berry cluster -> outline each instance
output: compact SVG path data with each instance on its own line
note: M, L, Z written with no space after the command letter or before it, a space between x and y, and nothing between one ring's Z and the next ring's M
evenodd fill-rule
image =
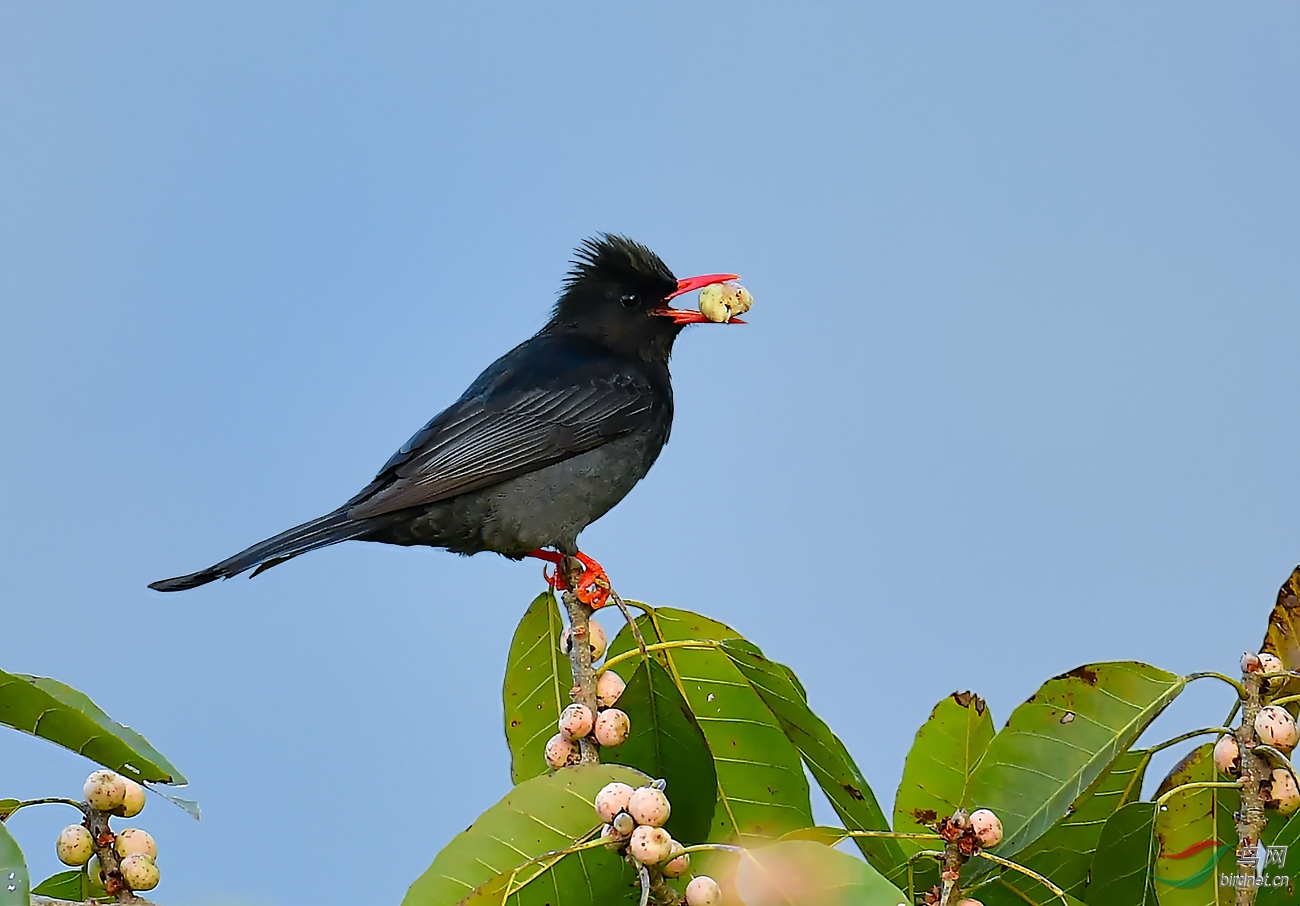
M630 720L627 714L613 706L624 691L625 683L618 674L607 670L598 677L597 688L598 713L594 714L586 705L578 703L570 705L561 713L558 723L559 732L548 741L545 750L546 761L553 770L578 762L580 753L576 741L590 735L599 746L613 747L622 744L630 734ZM603 657L607 649L607 635L598 622L590 621L587 635L593 663ZM571 653L573 642L571 630L566 628L561 636L560 649L566 656Z
M1292 752L1300 741L1300 726L1283 706L1269 704L1259 708L1252 726L1259 743L1286 753ZM1290 771L1285 766L1272 769L1270 778L1261 785L1261 791L1266 799L1266 806L1275 809L1284 816L1300 811L1300 789ZM1233 736L1226 735L1219 738L1213 749L1213 760L1218 771L1235 778L1241 775L1240 745ZM1276 655L1266 652L1255 654L1248 653L1242 657L1242 668L1244 673L1274 674L1286 672L1283 663Z
M933 827L950 847L955 847L960 856L960 862L968 859L983 849L997 846L1003 840L1003 828L1000 820L994 812L984 807L969 813L961 808L951 816L941 820ZM929 906L942 902L942 887L936 886L924 894L923 902ZM941 877L947 882L956 882L959 877L959 866L950 866L946 861ZM957 902L956 906L984 906L981 902L972 898L966 898Z
M601 836L612 850L623 852L640 864L658 867L658 871L667 878L680 878L689 870L690 856L681 851L685 848L672 838L663 826L671 815L670 803L663 791L664 781L657 782L637 788L618 782L608 784L597 794L594 804L598 816L604 824ZM706 876L696 876L688 883L685 894L687 906L717 906L722 900L721 888L716 881Z
M118 861L118 869L126 886L135 891L151 890L158 885L160 877L156 863L157 847L151 835L142 829L126 828L114 834L110 833L98 841L102 846L111 844ZM91 809L118 816L130 818L140 813L145 804L145 791L139 784L110 770L99 770L88 776L83 789L86 805ZM103 887L109 882L96 851L96 841L86 823L65 827L57 839L56 850L59 860L70 866L85 866L92 884Z

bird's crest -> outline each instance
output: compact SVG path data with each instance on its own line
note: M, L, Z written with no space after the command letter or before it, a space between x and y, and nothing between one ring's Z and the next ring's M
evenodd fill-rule
M593 283L625 283L633 285L649 281L675 287L676 278L660 257L647 247L625 236L603 233L583 241L576 251L570 270L565 279L563 291L567 293Z

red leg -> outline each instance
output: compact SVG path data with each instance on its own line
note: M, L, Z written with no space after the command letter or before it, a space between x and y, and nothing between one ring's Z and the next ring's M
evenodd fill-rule
M577 583L576 594L581 601L594 609L599 609L607 604L611 586L605 570L597 561L578 551L576 558L582 563L584 570ZM530 552L524 556L538 558L556 565L555 573L547 573L544 566L543 574L549 586L562 591L569 590L563 575L563 562L565 558L562 553L538 549Z
M564 555L560 553L538 549L529 552L524 556L540 559L552 563L556 567L554 573L549 573L543 566L543 576L549 587L563 591L568 590L562 571Z

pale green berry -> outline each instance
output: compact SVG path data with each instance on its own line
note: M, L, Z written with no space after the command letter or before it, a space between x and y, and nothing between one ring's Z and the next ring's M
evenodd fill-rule
M128 818L138 815L143 809L145 805L145 789L133 779L122 777L125 784L125 793L121 809L122 816Z
M59 860L67 865L74 866L85 865L94 854L94 843L92 835L87 828L82 825L70 825L61 832L57 841L56 850Z
M126 792L125 778L112 771L100 770L92 773L87 779L83 788L86 803L92 808L103 811L110 811L123 804Z
M157 858L157 849L155 841L149 833L137 828L125 828L117 833L114 847L120 858L141 852L153 859Z
M134 891L145 891L153 889L159 884L160 874L153 858L143 853L136 853L123 858L120 863L120 870L124 880L129 888Z

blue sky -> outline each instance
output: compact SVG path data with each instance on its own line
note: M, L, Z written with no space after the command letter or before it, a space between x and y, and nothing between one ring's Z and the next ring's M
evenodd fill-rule
M349 543L267 572L171 597L146 591L148 581L193 570L339 504L488 363L543 324L574 245L597 230L624 231L657 249L678 274L738 271L757 297L749 328L690 330L676 346L674 438L643 485L582 538L625 595L724 619L796 670L887 803L915 728L943 694L972 687L1003 717L1047 676L1088 661L1139 658L1173 670L1228 669L1259 640L1276 588L1300 559L1296 338L1300 335L1300 70L1293 5L789 4L8 4L0 8L0 667L62 677L145 734L187 773L206 813L200 825L155 801L137 821L160 839L161 900L173 904L352 904L361 888L394 903L438 849L508 788L499 687L510 631L541 582L539 565ZM0 795L74 794L89 766L37 740L0 734ZM13 820L38 875L55 870L56 812ZM1177 703L1169 728L1217 722L1228 702L1211 688ZM235 872L213 860L226 847L240 852Z

